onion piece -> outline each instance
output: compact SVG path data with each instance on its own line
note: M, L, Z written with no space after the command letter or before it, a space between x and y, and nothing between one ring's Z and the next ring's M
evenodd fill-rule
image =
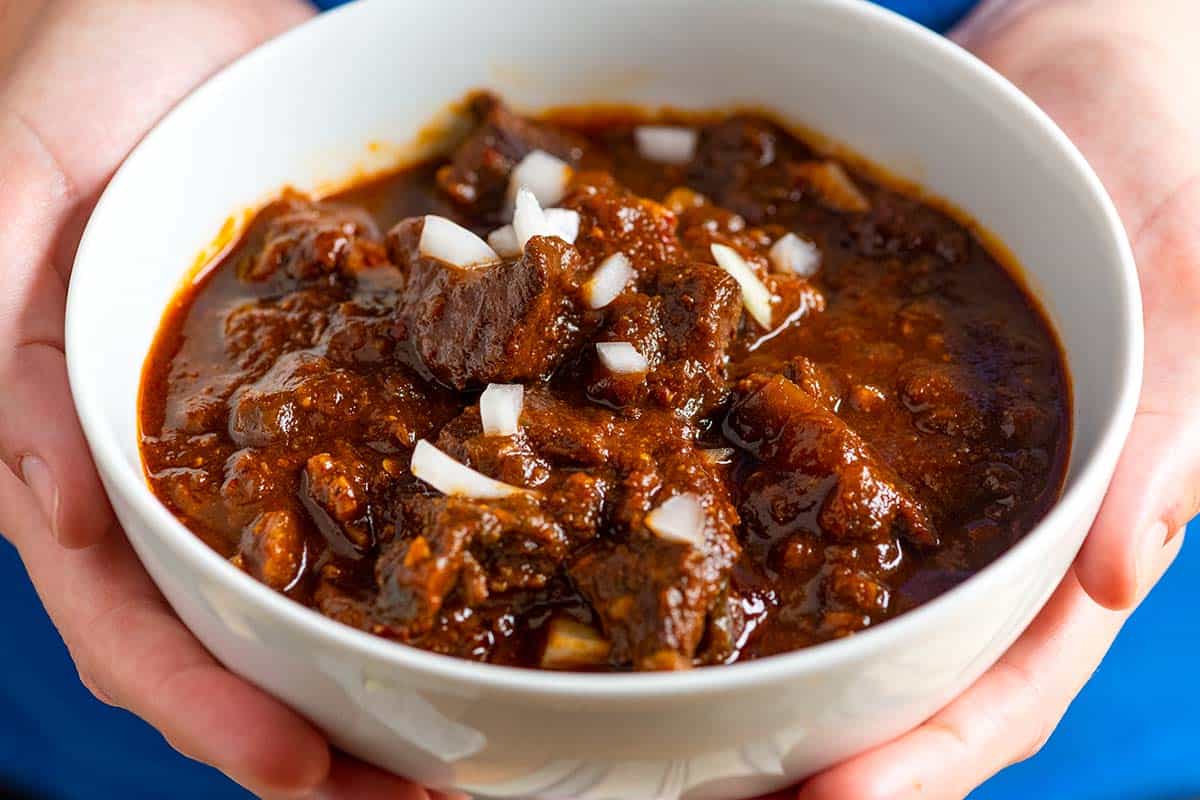
M593 628L562 616L552 619L547 628L547 638L540 665L544 669L575 669L591 666L599 666L606 663L611 649L611 643Z
M805 277L810 277L816 274L819 269L821 258L821 252L815 245L790 232L774 243L768 253L769 259L777 271L790 273Z
M589 308L596 309L605 307L620 295L635 276L635 272L628 257L623 252L616 252L603 260L583 288L584 299Z
M764 330L771 330L772 312L771 306L772 296L770 292L754 273L740 253L728 246L720 244L712 244L710 249L718 265L733 277L738 283L741 289L745 308Z
M734 456L736 451L731 447L720 447L704 449L702 453L706 460L712 464L717 465L729 463Z
M819 161L798 163L792 167L795 174L810 184L819 196L821 202L832 210L844 213L865 213L871 209L870 202L840 164L834 161Z
M705 513L699 498L695 493L683 493L672 497L646 515L645 523L659 538L699 548L704 544Z
M485 241L469 230L446 218L435 215L426 215L418 245L419 253L423 256L436 259L460 268L476 267L501 261L499 256Z
M546 208L543 213L550 227L557 231L557 235L569 244L574 244L578 236L581 220L578 212L570 209L558 208Z
M694 155L698 141L698 132L691 128L675 126L653 125L643 125L634 129L634 137L640 155L646 159L662 163L679 165L689 163Z
M611 372L618 374L634 374L647 372L649 368L648 363L643 355L629 342L620 341L618 342L600 342L595 345L598 356L602 364Z
M508 258L519 257L523 252L517 239L516 232L512 225L508 224L494 230L487 236L487 242L501 257Z
M513 202L520 188L528 188L543 207L555 205L565 196L572 172L571 167L564 161L540 149L530 152L512 169L508 190L509 203Z
M551 226L535 195L529 189L521 188L517 193L513 222L513 226L518 244L523 249L531 237L538 236L558 236L558 232Z
M411 474L447 495L460 496L476 499L498 499L521 493L526 490L490 478L452 458L427 441L423 439L417 442L410 465Z
M489 383L482 394L479 402L483 430L486 435L505 436L515 435L519 429L519 420L523 407L523 397L524 387L519 384L501 384Z

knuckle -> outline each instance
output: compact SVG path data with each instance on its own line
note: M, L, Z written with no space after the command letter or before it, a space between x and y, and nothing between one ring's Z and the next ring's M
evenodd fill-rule
M1040 752L1048 741L1066 708L1060 709L1048 702L1035 676L1026 668L1011 661L1001 660L997 665L997 669L1002 670L1011 683L1010 689L1018 699L1014 706L1014 725L1020 732L1015 740L1019 743L1008 763L1015 764L1027 760Z
M1028 744L1019 750L1017 755L1009 764L1015 764L1023 762L1037 755L1045 746L1049 740L1055 726L1044 722L1040 722L1031 727L1032 732L1029 736Z
M116 708L121 707L112 694L96 676L94 672L80 665L77 669L79 679L81 683L97 700L105 705Z

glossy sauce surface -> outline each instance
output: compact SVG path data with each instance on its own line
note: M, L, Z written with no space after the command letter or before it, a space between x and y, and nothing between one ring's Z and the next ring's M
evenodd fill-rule
M1058 497L1068 453L1071 402L1062 354L1039 308L971 232L944 213L822 157L767 117L740 115L673 120L700 133L694 158L672 166L640 156L631 114L573 112L547 120L523 120L486 96L472 105L477 127L448 157L424 162L315 203L291 194L263 211L238 243L176 299L147 361L140 408L146 469L155 492L207 544L268 585L347 624L437 652L499 663L574 669L675 669L757 658L852 634L926 601L985 567L1029 530ZM551 152L574 168L564 205L583 220L575 244L539 236L489 277L430 262L417 248L423 214L445 215L484 236L508 220L506 185L513 166L535 148ZM407 470L420 438L488 476L529 491L496 501L445 497ZM726 244L742 255L775 298L769 331L744 312L737 286L713 264L713 243ZM480 429L479 390L489 383L521 383L526 393L518 436L488 436ZM680 493L698 497L703 514L699 545L682 545L655 534L647 515ZM586 281L617 249L629 257L638 275L618 299L598 310L586 307ZM631 341L651 363L646 376L614 375L596 359L595 342ZM819 269L810 277L787 273L768 252L789 231L819 251Z

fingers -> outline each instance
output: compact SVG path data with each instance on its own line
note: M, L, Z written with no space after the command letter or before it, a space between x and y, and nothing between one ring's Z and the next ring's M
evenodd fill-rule
M256 792L282 794L311 791L324 782L329 772L330 755L324 737L303 719L261 691L222 669L174 616L141 567L126 540L118 533L85 550L67 551L40 534L28 513L33 501L18 492L16 477L0 466L0 498L17 500L0 508L0 526L14 541L41 597L77 664L82 679L101 699L132 711L163 733L167 740L184 754L214 766Z
M133 3L126 0L58 0L42 14L28 30L28 41L0 94L0 102L14 109L39 131L81 197L91 197L99 191L117 165L152 125L202 79L259 43L311 16L314 10L299 0L209 0L173 0L156 3Z
M83 547L96 543L112 525L113 517L74 412L67 377L63 352L52 343L32 342L19 345L0 369L0 404L6 409L0 423L0 452L6 463L13 465L38 505L35 515L44 522L45 535L67 547Z
M406 780L390 774L345 755L338 755L334 758L328 777L312 795L313 800L437 800L445 795L430 792Z
M66 285L43 256L52 249L57 230L69 216L74 201L57 164L22 120L0 108L0 182L9 184L15 191L0 193L0 256L0 284L7 288L0 296L0 409L0 460L24 479L49 530L66 546L84 546L97 540L111 524L111 515L74 412L66 376L62 332Z
M1098 607L1070 572L1041 614L1004 657L965 693L920 727L897 740L844 763L812 779L799 793L799 800L917 800L960 800L994 773L1037 752L1108 649L1128 614ZM1166 570L1180 549L1182 536L1166 548L1159 550L1146 589Z

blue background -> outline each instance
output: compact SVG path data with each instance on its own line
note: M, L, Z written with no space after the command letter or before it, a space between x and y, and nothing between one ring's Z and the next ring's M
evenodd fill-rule
M1200 717L1200 694L1192 689L1194 665L1200 656L1200 622L1197 618L1194 587L1200 584L1200 544L1192 540L1173 569L1132 618L1113 649L1042 752L1032 760L1004 771L974 794L972 800L1026 800L1030 798L1069 798L1073 800L1183 800L1200 797L1200 757L1194 725ZM248 796L214 771L181 758L156 733L129 714L101 705L82 687L60 639L49 622L12 549L0 541L0 606L6 616L0 627L0 653L6 654L5 679L0 685L0 797L8 791L61 800L112 798L156 800L169 794L179 800L229 800ZM938 29L944 29L973 4L973 0L894 0L884 4ZM1200 537L1200 525L1192 523L1193 539ZM324 6L336 5L336 0L321 0Z

